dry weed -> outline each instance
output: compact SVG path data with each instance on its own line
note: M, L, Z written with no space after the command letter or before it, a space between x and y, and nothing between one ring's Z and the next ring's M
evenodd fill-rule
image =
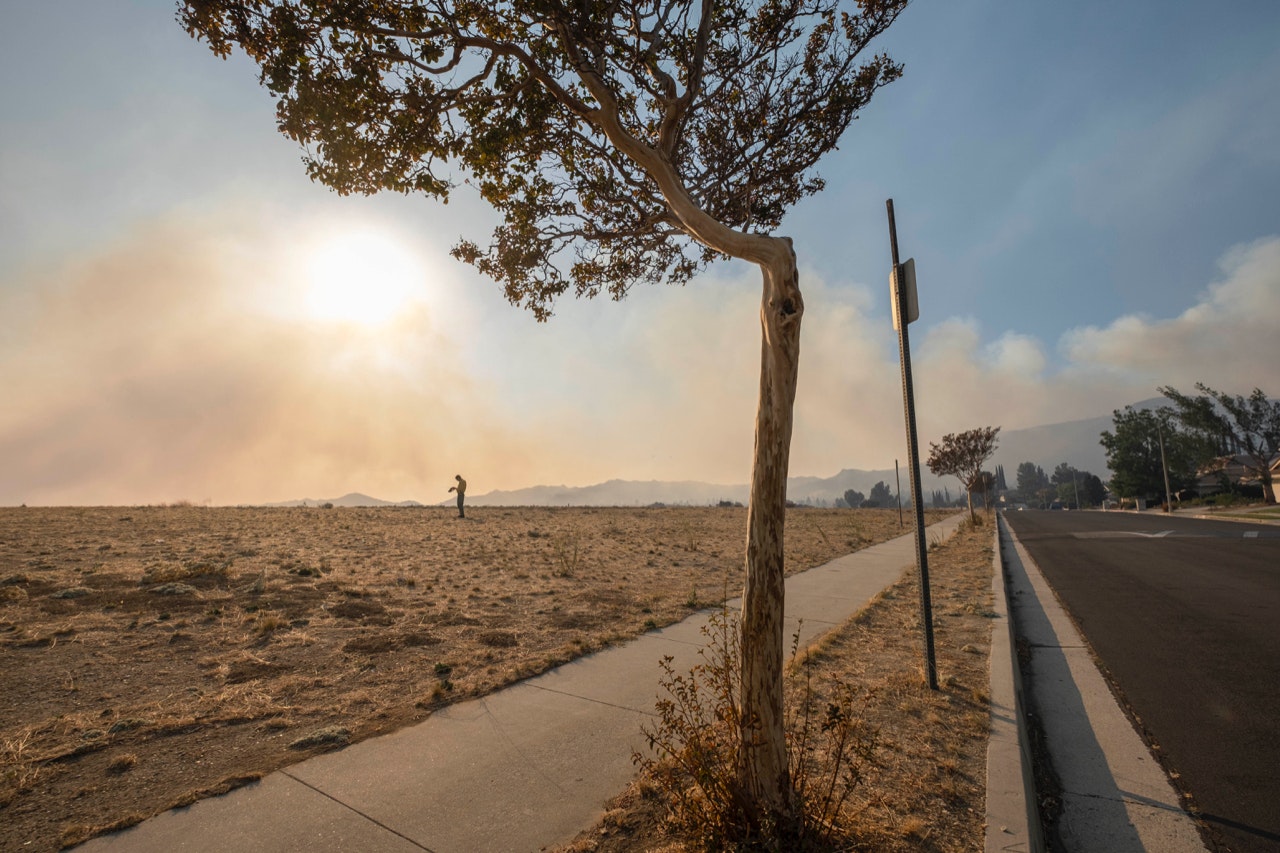
M4 759L5 816L0 822L0 846L50 852L68 825L68 838L81 838L301 759L288 742L331 726L348 729L352 742L412 723L442 704L481 694L684 616L736 593L725 581L741 575L744 508L620 509L475 508L475 521L462 525L436 509L242 509L177 506L127 508L0 508L0 667L5 673L5 702L0 707L0 741L15 744ZM800 510L791 515L786 556L789 572L817 565L859 546L901 534L895 512ZM110 770L122 754L136 756L135 770ZM86 778L112 779L114 783L85 787Z
M864 774L829 820L828 846L809 849L874 850L878 853L963 853L982 848L985 793L985 760L988 717L987 651L992 627L988 616L991 563L989 531L968 529L936 547L930 562L936 615L935 634L941 689L929 691L921 672L917 585L912 571L875 598L848 624L827 634L791 662L787 671L789 702L809 689L819 708L845 686L856 691L855 717L864 730L859 742L873 746L851 766ZM674 826L666 817L666 799L652 776L641 778L611 804L605 820L580 836L560 853L635 853L662 850L683 853L707 849L707 827ZM832 778L826 771L811 774L811 782Z

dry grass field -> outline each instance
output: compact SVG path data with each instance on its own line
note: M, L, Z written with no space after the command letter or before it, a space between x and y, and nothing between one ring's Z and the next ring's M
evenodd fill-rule
M788 671L787 698L792 716L809 685L817 709L840 700L846 686L853 689L852 709L860 716L859 730L869 734L871 760L860 766L864 777L842 809L838 822L843 838L833 849L863 853L972 853L984 849L991 623L992 530L989 523L973 530L967 523L951 539L930 549L930 567L939 691L928 690L923 675L919 621L919 588L914 568L846 623L797 656ZM671 829L656 784L643 776L613 801L599 825L584 832L560 853L690 853L704 849L699 839ZM823 740L812 738L818 763L823 761Z
M746 510L726 508L475 508L464 521L441 509L212 508L174 507L0 509L0 849L49 851L240 784L308 756L421 720L443 704L480 695L684 616L740 588ZM790 510L787 531L787 571L797 571L903 533L896 510Z

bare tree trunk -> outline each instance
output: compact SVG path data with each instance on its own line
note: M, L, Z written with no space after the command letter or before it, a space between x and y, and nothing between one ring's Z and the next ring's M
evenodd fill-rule
M742 753L740 757L740 780L749 796L779 818L790 819L792 807L783 713L784 524L787 478L797 377L800 326L803 309L794 254L787 239L784 251L761 266L763 272L762 323L762 362L748 522L745 586L741 627L742 633L741 707L743 712Z

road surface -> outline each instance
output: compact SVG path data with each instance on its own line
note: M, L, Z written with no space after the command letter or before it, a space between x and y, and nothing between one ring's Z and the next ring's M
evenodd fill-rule
M1115 688L1150 740L1159 745L1164 763L1205 819L1211 846L1236 853L1274 853L1280 849L1280 527L1120 512L1007 512L1007 520L1092 647Z

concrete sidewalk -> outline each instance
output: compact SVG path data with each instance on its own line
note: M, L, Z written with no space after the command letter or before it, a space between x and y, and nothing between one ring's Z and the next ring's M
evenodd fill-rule
M247 851L334 853L349 851L463 853L482 851L532 851L567 842L598 819L606 800L622 791L635 775L630 754L644 744L640 725L651 718L658 693L659 659L671 654L676 671L686 671L697 661L709 610L676 624L574 662L485 697L448 707L415 726L301 762L225 795L161 814L128 830L94 839L77 848L81 853L153 853ZM916 561L913 534L856 552L786 580L786 638L791 639L800 623L801 646L849 618ZM965 516L961 512L927 529L929 539L947 539Z

